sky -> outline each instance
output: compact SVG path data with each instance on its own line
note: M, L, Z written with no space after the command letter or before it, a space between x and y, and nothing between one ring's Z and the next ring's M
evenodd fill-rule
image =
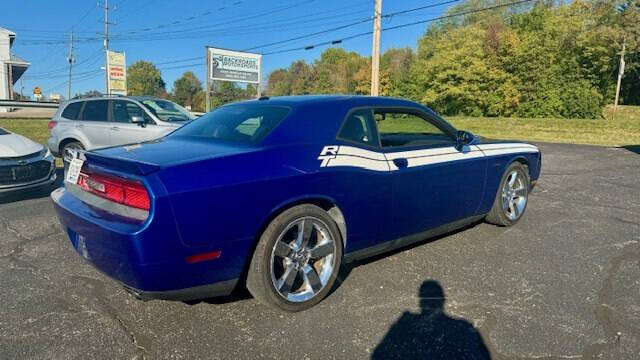
M191 0L109 0L110 50L125 51L127 66L141 59L155 63L160 69L168 91L172 89L174 81L186 71L193 71L203 83L205 76L205 45L236 50L254 49L250 51L264 54L262 62L263 80L272 70L289 66L292 61L303 59L311 64L327 46L312 49L274 54L268 53L331 41L372 30L373 22L374 0L219 0L213 1ZM74 32L73 54L76 60L73 70L71 96L91 90L103 92L105 88L103 35L104 31L104 0L61 0L57 1L24 0L6 2L0 15L0 27L8 28L18 34L11 52L32 64L23 77L14 87L15 91L31 95L35 86L40 87L47 98L52 93L59 93L66 97L70 31ZM381 32L381 50L397 47L410 47L415 50L418 38L424 34L428 23ZM383 18L382 28L428 19L441 15L452 3ZM383 15L428 5L443 3L447 0L382 0ZM342 42L339 46L367 57L371 55L372 35L366 35ZM269 46L262 46L342 26L346 27L337 30Z

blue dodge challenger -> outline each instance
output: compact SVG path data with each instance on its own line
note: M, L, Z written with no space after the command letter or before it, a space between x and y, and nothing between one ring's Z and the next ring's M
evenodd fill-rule
M518 142L489 141L464 131L458 131L426 106L400 99L352 96L300 96L253 100L224 106L155 141L76 154L65 177L65 186L52 193L55 210L77 253L141 299L189 300L228 294L241 282L260 302L287 311L299 311L319 303L330 290L342 263L374 255L453 230L482 219L500 226L514 225L523 215L529 194L540 174L542 156L536 146Z

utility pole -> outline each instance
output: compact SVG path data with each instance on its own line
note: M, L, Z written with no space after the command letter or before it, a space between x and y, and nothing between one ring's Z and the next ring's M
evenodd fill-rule
M105 59L105 79L106 83L105 84L106 94L108 95L110 94L109 85L109 78L108 57L109 41L108 34L109 24L108 13L109 11L108 0L105 0L105 32L104 37Z
M211 66L210 52L209 47L205 47L206 53L205 59L206 63L206 71L205 92L205 111L209 113L211 105L210 100L210 80L211 72L210 74L211 69L210 64Z
M67 99L70 99L71 89L72 70L72 66L75 62L75 59L72 52L73 46L73 32L71 32L70 35L69 52L67 58L68 64L69 62L68 84Z
M612 117L612 120L615 119L615 114L617 109L619 98L620 89L621 85L621 81L623 76L625 66L624 55L625 57L626 43L626 37L623 38L622 51L620 57L619 69L617 81L615 100L614 105Z
M382 0L375 0L373 31L372 58L371 96L379 96L379 85L380 81L379 77L380 71L379 72L380 58L380 38L381 24Z

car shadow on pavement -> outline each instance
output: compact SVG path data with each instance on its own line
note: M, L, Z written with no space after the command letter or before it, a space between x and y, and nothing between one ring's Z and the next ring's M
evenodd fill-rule
M631 152L633 152L639 155L640 155L640 145L626 145L621 147Z
M251 299L253 297L249 292L244 285L238 284L231 294L225 296L221 296L201 299L185 301L182 302L189 305L196 305L202 303L217 305L220 305L245 300Z
M437 236L429 238L404 246L387 251L380 254L365 258L366 259L357 260L350 263L343 263L332 288L328 295L329 296L338 289L341 284L346 281L347 278L353 269L388 257L429 243L434 242L446 237L465 231L478 225L484 222L483 220L478 220L465 226Z
M55 182L50 186L26 190L21 191L17 191L2 195L0 195L0 204L4 204L21 201L28 200L37 199L47 197L51 194L51 192L57 188L62 186L64 172L64 168L57 168L56 171L57 178Z
M472 324L465 320L447 315L444 309L446 298L442 287L436 280L426 280L421 285L418 293L420 306L420 313L405 311L398 320L394 323L385 336L372 353L372 359L491 359L490 353L479 332Z

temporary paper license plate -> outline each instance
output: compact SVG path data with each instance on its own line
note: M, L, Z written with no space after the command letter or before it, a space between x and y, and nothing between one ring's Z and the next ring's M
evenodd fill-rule
M73 184L77 184L78 180L83 164L84 161L78 158L74 158L71 162L67 171L66 180L67 181Z

